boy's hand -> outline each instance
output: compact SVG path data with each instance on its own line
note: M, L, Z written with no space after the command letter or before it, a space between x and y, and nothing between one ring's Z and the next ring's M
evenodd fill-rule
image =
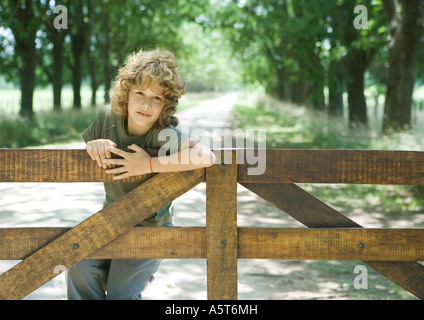
M123 158L121 159L105 159L104 162L109 165L116 165L120 167L112 169L107 170L106 173L111 174L120 174L113 177L113 179L117 180L126 178L132 176L136 176L151 173L149 161L150 155L145 151L137 145L133 144L127 148L136 152L126 152L116 148L112 146L108 147L109 151Z
M105 163L105 160L111 157L111 152L107 148L112 147L116 148L117 146L113 141L106 139L100 139L96 140L93 140L88 142L86 146L86 150L88 154L89 154L93 161L96 160L99 167L107 168L107 163Z

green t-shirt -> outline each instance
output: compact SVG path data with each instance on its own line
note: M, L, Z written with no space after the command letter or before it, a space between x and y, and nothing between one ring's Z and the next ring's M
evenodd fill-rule
M142 148L149 149L158 149L163 146L172 153L177 152L181 144L188 136L173 126L169 126L164 129L153 127L147 133L137 136L127 136L125 129L125 117L116 115L112 111L110 106L104 106L98 112L89 128L83 132L82 137L86 143L92 140L103 139L108 139L116 143L119 149L127 148L130 144L135 144ZM141 184L141 182L105 182L104 185L106 196L103 206L105 207L132 190ZM173 213L173 203L171 202L148 218L140 222L140 225L159 226L172 220Z

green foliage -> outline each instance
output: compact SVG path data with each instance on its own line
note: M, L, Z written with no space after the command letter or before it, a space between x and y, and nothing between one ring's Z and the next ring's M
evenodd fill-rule
M208 90L237 89L241 84L263 87L267 93L286 101L336 113L330 103L343 99L329 99L324 94L325 90L331 93L336 91L339 98L353 76L349 71L366 67L366 85L375 85L379 94L384 94L387 80L389 32L389 26L382 0L273 0L255 1L251 0L213 1L166 0L162 1L98 0L85 1L57 0L50 1L6 0L0 4L0 57L1 77L19 85L25 50L20 50L18 44L35 47L37 65L35 70L37 86L62 85L56 78L61 78L65 86L80 76L83 84L91 83L94 92L99 86L108 91L115 75L129 53L141 49L161 48L171 50L176 54L189 90ZM59 31L52 27L57 14L52 11L56 5L65 5L68 9L69 29ZM353 24L358 14L353 11L357 5L365 6L368 14L367 28L357 30ZM417 78L423 81L424 55L419 55ZM34 34L35 41L24 42ZM361 57L366 57L365 62L361 63ZM63 63L63 69L59 65L58 60Z
M30 120L14 114L3 114L0 118L0 147L11 148L19 148L23 146L34 144L38 141L33 135L32 132L32 126Z
M88 78L95 88L103 84L107 91L117 71L129 54L140 49L150 49L158 47L173 51L180 60L191 58L184 44L181 26L187 21L192 21L208 8L208 0L194 1L185 0L143 1L138 0L132 1L101 0L81 1L58 0L52 1L7 0L0 4L0 58L1 74L6 80L26 87L31 94L31 86L26 86L19 76L24 70L31 70L33 74L32 64L36 63L35 69L36 83L38 87L50 84L59 85L72 83L75 91L79 90L78 83ZM68 29L57 30L54 26L54 20L58 15L52 11L59 4L67 7ZM30 61L28 53L37 58ZM59 74L59 78L53 78Z
M96 109L92 108L91 109L73 110L65 110L61 112L39 112L32 121L19 115L11 114L2 114L0 118L0 148L19 148L56 142L65 141L72 139L81 139L81 134L91 123L95 115Z
M193 23L185 23L182 27L182 42L185 48L185 53L179 64L179 70L187 84L187 91L191 92L210 91L226 91L239 89L241 81L240 76L241 64L233 58L229 47L222 35L218 30L203 28L197 24Z

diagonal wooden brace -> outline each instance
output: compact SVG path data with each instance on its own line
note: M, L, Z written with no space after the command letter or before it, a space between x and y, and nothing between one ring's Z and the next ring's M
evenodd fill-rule
M243 183L242 185L248 189L261 197L277 208L278 208L305 225L310 228L362 228L356 223L294 184L288 184L270 183L266 184L258 183ZM417 262L369 261L362 261L389 279L419 298L424 300L424 267Z
M145 182L134 190L84 221L46 245L0 276L0 299L4 300L8 299L13 300L21 299L57 275L54 271L56 266L62 265L68 268L96 251L130 229L173 200L191 189L204 180L205 172L204 168L192 171L165 173L158 174Z

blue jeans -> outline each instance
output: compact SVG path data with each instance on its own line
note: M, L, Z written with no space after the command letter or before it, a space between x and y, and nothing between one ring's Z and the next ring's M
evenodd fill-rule
M68 269L67 284L68 300L142 300L142 293L158 268L163 259L86 259L79 262ZM173 226L173 222L169 222L161 227L166 227Z

